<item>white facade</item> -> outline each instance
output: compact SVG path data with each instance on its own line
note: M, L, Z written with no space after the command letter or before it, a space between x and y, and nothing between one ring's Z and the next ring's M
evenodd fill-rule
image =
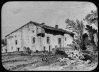
M59 35L55 35L48 33L45 32L45 29L40 26L40 24L34 24L34 22L29 22L29 23L25 25L17 30L11 33L5 37L7 41L7 47L6 45L7 52L22 51L26 50L24 49L28 47L31 49L31 50L35 52L36 50L41 51L45 50L49 51L50 49L50 52L53 48L58 47L65 47L68 45L66 44L71 44L73 39L73 37L72 37L68 34L65 33L64 35L60 35L59 33ZM41 34L40 33L45 35L43 36L45 37L39 36L36 34ZM61 43L59 45L59 38L61 39ZM47 38L49 38L49 43L47 42Z

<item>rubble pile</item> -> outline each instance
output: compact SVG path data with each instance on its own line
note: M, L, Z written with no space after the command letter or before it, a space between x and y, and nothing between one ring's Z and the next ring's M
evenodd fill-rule
M64 67L62 68L66 68L71 67L73 69L77 69L78 70L83 69L87 69L87 67L91 67L91 64L92 62L90 58L84 58L87 57L83 55L83 53L77 50L69 50L71 51L68 50L64 52L67 53L65 54L69 56L64 57L66 56L62 57L59 57L58 59L60 63L59 65ZM81 68L80 69L80 67L81 67Z

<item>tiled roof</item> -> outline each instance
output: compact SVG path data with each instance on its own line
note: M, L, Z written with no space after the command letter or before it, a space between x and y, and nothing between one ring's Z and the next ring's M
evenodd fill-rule
M29 24L33 24L37 26L39 26L43 28L53 30L63 32L63 33L74 34L74 33L66 31L66 30L59 28L57 28L45 25L46 24L42 24L35 22L31 21L26 24L17 29L9 34L4 37L6 37L20 29Z

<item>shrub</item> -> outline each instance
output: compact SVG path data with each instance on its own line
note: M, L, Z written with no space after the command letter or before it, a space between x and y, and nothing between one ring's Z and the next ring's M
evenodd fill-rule
M84 58L81 60L85 61L90 60L90 63L93 62L93 57L91 55L87 54L83 54Z
M32 51L31 51L29 47L27 47L26 52L30 55Z
M37 53L40 51L36 50L36 54Z
M58 55L65 56L63 57L68 57L68 55L64 52L66 51L62 51L58 49L57 48L55 54Z

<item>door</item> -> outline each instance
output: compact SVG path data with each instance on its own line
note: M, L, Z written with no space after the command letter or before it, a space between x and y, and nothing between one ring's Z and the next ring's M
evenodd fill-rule
M17 48L18 52L20 48Z
M49 46L49 53L50 51L50 44Z
M6 54L7 53L7 49L5 49Z
M61 47L61 38L58 38L58 42L60 49Z
M44 48L44 53L46 50L45 49L45 45Z

